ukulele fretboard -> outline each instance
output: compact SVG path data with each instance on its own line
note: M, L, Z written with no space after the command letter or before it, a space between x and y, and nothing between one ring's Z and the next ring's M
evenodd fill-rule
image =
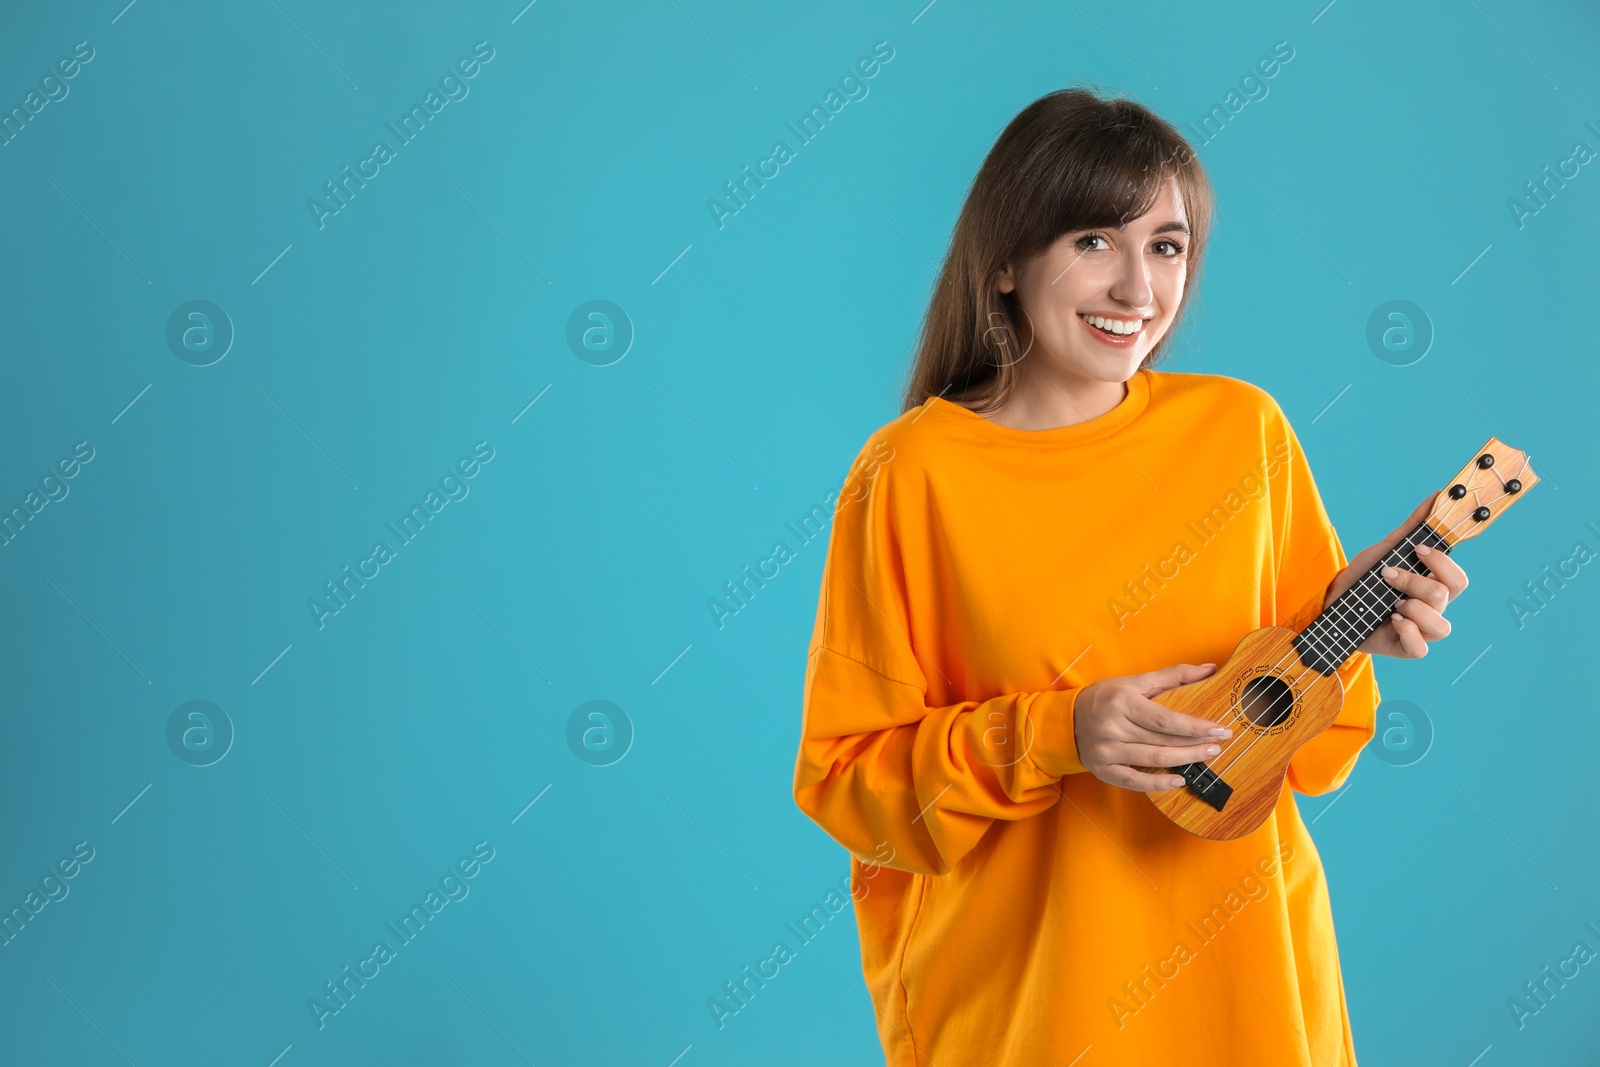
M1448 554L1453 547L1426 522L1422 522L1353 585L1324 609L1308 626L1293 638L1292 644L1305 666L1329 676L1348 659L1362 643L1390 617L1403 594L1383 579L1382 567L1390 566L1427 576L1433 574L1416 555L1416 546L1423 545Z

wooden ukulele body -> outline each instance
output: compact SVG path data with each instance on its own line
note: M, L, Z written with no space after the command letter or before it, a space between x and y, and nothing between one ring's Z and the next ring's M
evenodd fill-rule
M1206 679L1153 696L1156 703L1231 727L1234 735L1221 743L1218 756L1172 768L1138 768L1152 773L1181 775L1186 785L1145 794L1156 807L1179 826L1199 836L1217 840L1239 839L1262 825L1281 796L1288 765L1297 750L1335 722L1346 697L1337 670L1393 612L1402 594L1381 576L1387 565L1416 574L1432 574L1416 553L1419 547L1448 554L1455 546L1482 533L1539 481L1525 454L1492 437L1427 506L1426 518L1409 529L1403 523L1381 547L1387 551L1301 631L1274 626L1254 630L1239 641L1227 662ZM1406 522L1415 524L1422 507Z
M1222 752L1203 763L1179 768L1138 768L1156 773L1183 773L1190 785L1146 794L1158 809L1184 829L1207 839L1228 840L1242 837L1261 826L1279 799L1289 762L1298 749L1333 723L1344 704L1344 687L1337 674L1325 675L1306 666L1293 646L1294 630L1275 626L1255 630L1241 639L1228 659L1207 679L1168 690L1151 698L1159 704L1228 726L1234 735L1218 742ZM1209 775L1222 780L1219 787Z

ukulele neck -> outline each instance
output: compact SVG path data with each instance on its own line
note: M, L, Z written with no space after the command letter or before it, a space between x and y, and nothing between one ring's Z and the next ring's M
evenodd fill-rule
M1425 520L1409 533L1353 585L1325 608L1306 628L1295 635L1292 644L1305 666L1324 675L1331 675L1350 658L1358 647L1390 617L1403 594L1382 578L1382 568L1389 566L1427 576L1432 573L1416 555L1419 545L1448 554L1453 546Z

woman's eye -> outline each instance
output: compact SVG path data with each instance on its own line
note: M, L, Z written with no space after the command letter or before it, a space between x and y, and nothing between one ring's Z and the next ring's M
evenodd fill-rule
M1171 241L1164 240L1156 243L1158 247L1164 245L1173 250L1170 252L1160 254L1169 258L1175 258L1183 253L1183 247Z
M1100 241L1106 240L1102 235L1096 234L1089 234L1079 238L1076 244L1080 251L1090 251L1085 242Z

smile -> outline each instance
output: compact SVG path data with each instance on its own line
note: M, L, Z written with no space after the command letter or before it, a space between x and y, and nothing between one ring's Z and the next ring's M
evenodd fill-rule
M1135 343L1144 330L1145 320L1141 318L1131 319L1117 319L1094 315L1079 314L1078 317L1095 337L1103 342L1114 346L1125 347Z

